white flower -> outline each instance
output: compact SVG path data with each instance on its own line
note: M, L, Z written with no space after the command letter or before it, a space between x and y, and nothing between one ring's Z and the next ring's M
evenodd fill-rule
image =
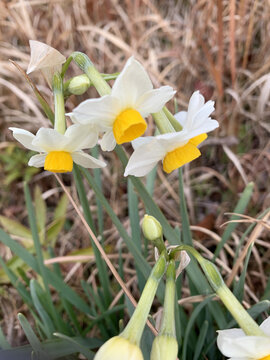
M212 120L209 116L214 110L214 101L209 101L204 104L204 98L197 90L191 97L189 102L188 111L177 113L174 117L183 125L183 130L179 132L162 134L155 137L142 137L135 140L132 143L134 151L129 160L124 175L144 176L153 169L160 159L163 163L163 168L165 172L169 173L174 170L191 161L200 156L201 154L197 147L199 144L207 138L206 133L213 130L219 126L217 120Z
M22 145L31 150L40 152L40 154L32 156L29 161L28 165L36 167L44 167L44 169L53 172L71 172L73 167L73 162L86 168L97 168L106 166L106 163L93 157L81 150L95 146L97 139L97 134L93 131L92 136L88 126L75 124L67 128L65 134L61 134L54 129L44 128L39 129L36 135L34 135L27 130L11 127L10 130L12 130L14 138L18 140Z
M51 86L53 78L54 72L61 72L62 64L67 60L59 51L48 45L44 43L34 40L30 40L31 57L29 65L28 64L27 74L37 70L41 70L49 85Z
M115 336L109 340L100 348L95 357L94 360L143 360L143 356L141 351L139 347L128 340L120 336Z
M218 331L217 345L222 354L228 357L232 360L270 360L270 317L268 317L260 326L266 336L247 336L242 329L234 329L222 330Z
M73 121L83 124L95 123L104 127L105 133L101 141L101 146L103 150L110 151L115 147L116 143L121 144L132 140L140 136L145 132L147 125L144 118L150 114L160 111L167 101L171 99L175 92L170 86L164 86L158 89L153 89L152 82L141 64L132 57L127 62L124 68L113 85L111 95L106 95L97 99L89 99L83 102L70 114Z

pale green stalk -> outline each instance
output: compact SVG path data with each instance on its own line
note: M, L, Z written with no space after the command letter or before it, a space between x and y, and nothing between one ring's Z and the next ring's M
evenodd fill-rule
M66 129L65 110L64 102L63 87L63 83L61 75L59 73L55 73L53 77L53 90L54 96L55 116L54 129L60 133L60 134L64 134Z
M165 335L175 337L175 261L171 259L167 268L166 277L166 286L165 293L164 308L164 312L161 326L160 330L159 335Z
M85 73L98 92L100 96L109 95L111 92L111 88L103 78L101 74L97 71L93 64L88 57L84 54L80 52L73 52L72 55L71 55L76 63Z
M211 261L207 260L200 255L195 249L190 246L186 245L181 245L176 248L171 252L172 258L177 251L185 250L191 253L197 260L201 266L210 284L216 293L220 298L226 307L230 312L237 322L247 335L260 336L265 336L265 334L258 325L248 313L241 304L235 296L226 285L223 280L219 272L216 267Z
M175 130L176 132L177 130L177 132L182 130L184 128L181 125L170 111L165 107L163 107L163 111L166 116Z
M161 134L173 132L175 132L175 131L174 127L173 127L163 111L158 111L160 112L154 113L152 115L157 126Z
M158 285L165 271L166 267L166 261L165 252L163 252L157 261L147 281L137 306L129 322L124 330L120 335L121 336L127 339L131 342L139 346L141 338L150 309L155 295L157 290Z

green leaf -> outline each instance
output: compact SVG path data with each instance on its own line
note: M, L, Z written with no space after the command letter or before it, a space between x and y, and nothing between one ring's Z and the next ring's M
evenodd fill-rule
M233 212L239 214L243 214L249 202L253 192L254 186L254 182L253 184L252 182L247 185L242 194ZM232 233L238 225L237 221L234 223L229 223L226 228L218 245L215 251L213 261L215 261L224 245L231 236ZM231 220L237 220L242 218L236 215L232 215L230 219Z
M42 194L41 190L39 186L36 186L34 192L34 198L35 212L38 230L41 240L42 244L44 241L45 234L46 216L46 204L42 196Z
M26 247L33 246L33 243L31 231L26 227L15 221L3 216L0 216L0 222L4 229L12 235L17 236L21 238L23 243Z

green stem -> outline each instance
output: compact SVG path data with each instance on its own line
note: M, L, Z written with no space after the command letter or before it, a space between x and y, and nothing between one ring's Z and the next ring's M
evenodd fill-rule
M111 93L111 89L110 87L99 72L96 69L93 64L88 57L84 54L80 52L73 52L71 56L72 56L77 65L83 70L95 87L101 97L102 96L107 95Z
M124 330L120 335L127 339L133 343L139 346L141 338L145 325L152 303L157 290L158 285L164 273L166 266L166 261L165 252L163 252L157 261L147 281L137 306L129 322Z
M173 126L171 124L167 117L163 111L158 111L160 112L154 113L152 115L157 126L161 134L173 132L175 132L175 130Z
M260 336L265 336L265 334L258 325L253 319L247 312L235 296L226 285L223 280L219 272L214 264L210 261L204 258L192 247L188 245L181 245L176 248L169 254L173 257L175 252L185 250L189 252L194 256L201 266L210 284L223 303L230 312L237 322L247 335Z
M179 123L171 112L165 107L163 107L163 111L166 116L175 130L177 132L181 131L183 128L180 123Z
M175 337L175 285L175 261L171 259L167 268L166 277L166 285L164 305L164 312L161 327L159 336L160 335L164 335L171 336Z
M54 129L58 131L60 134L64 134L66 129L65 112L64 100L63 89L63 83L61 75L59 73L55 73L53 79L53 90L54 96L55 116Z
M224 283L216 292L224 304L230 312L239 325L244 331L246 335L255 336L265 336L265 334L258 325L246 311L241 304L230 290Z

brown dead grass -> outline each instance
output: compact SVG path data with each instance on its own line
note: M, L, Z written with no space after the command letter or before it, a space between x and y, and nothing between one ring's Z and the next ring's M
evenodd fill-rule
M258 213L270 206L269 185L270 157L269 153L270 75L270 47L269 28L270 8L269 3L262 0L175 1L127 0L76 0L72 1L28 0L13 1L1 0L0 5L0 101L2 153L11 139L8 126L23 127L35 132L39 127L49 125L31 89L9 59L15 60L23 69L27 68L29 60L29 38L42 41L56 48L66 56L75 50L86 52L101 72L114 72L120 70L129 56L133 55L141 61L150 74L155 86L168 83L177 89L177 102L180 109L185 109L190 96L195 89L199 89L207 99L216 100L215 118L220 122L220 127L216 134L206 141L202 150L206 156L186 167L184 172L185 190L192 224L204 224L200 227L194 227L194 235L198 239L196 246L211 259L211 250L220 240L220 225L227 219L223 214L227 211L232 211L238 196L247 182L254 181L255 189L250 215L256 217ZM245 299L247 306L257 300L264 290L269 270L269 241L265 228L254 247L246 291ZM128 229L129 223L126 214L126 190L121 178L119 162L113 154L105 154L110 165L103 172L104 190L115 211ZM172 224L181 226L177 182L175 173L165 177L162 171L158 169L158 179L154 198ZM70 205L68 216L74 221L71 231L63 237L59 249L59 257L75 248L88 246L88 237ZM218 265L222 267L226 278L230 274L235 251L246 225L237 230L218 260ZM14 192L9 194L10 200L4 211L12 217L24 220L21 183L13 184ZM51 176L43 173L35 176L31 182L41 183L48 202L55 204L61 190ZM31 77L45 97L51 102L51 94L40 74L33 73ZM105 224L107 242L114 245L120 239L109 221ZM67 104L67 112L86 97L70 97ZM66 269L69 282L76 283L73 265ZM134 288L134 277L132 273L126 286ZM71 185L71 192L77 201L74 186L67 178L66 185ZM79 72L73 65L68 76ZM90 280L95 288L94 271ZM89 190L89 200L93 199L93 192ZM0 192L1 197L6 198L3 188ZM128 269L131 259L127 259L125 264ZM145 213L141 203L141 216ZM48 193L52 187L55 191ZM90 94L96 95L91 89ZM191 301L183 304L190 305Z

